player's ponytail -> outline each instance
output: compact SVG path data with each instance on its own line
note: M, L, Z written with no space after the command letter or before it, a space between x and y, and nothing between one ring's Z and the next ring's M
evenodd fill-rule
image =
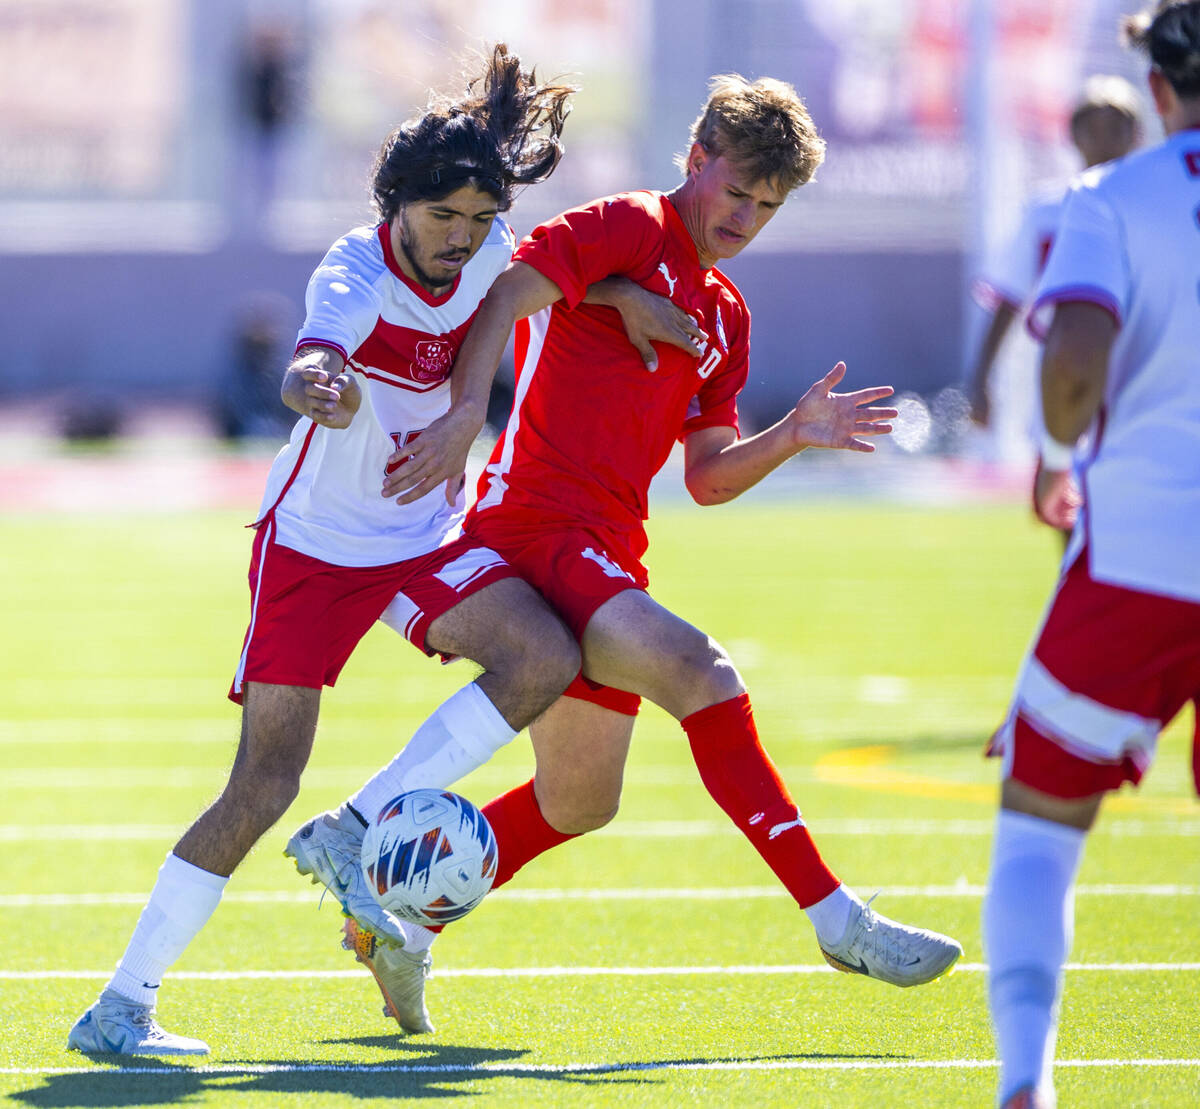
M415 201L438 199L469 183L495 197L502 211L511 206L517 188L540 181L551 175L562 155L561 135L575 86L559 83L539 84L533 70L526 71L504 44L496 44L486 60L483 71L468 80L466 94L456 99L434 97L423 114L401 125L383 142L372 173L371 192L376 211L382 221L389 221L402 205Z
M1122 26L1125 41L1130 45L1147 53L1152 63L1163 75L1181 99L1200 98L1200 0L1161 0L1155 8L1125 19Z

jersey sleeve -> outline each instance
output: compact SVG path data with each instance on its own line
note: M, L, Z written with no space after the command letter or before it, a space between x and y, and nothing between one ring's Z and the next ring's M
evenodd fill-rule
M708 378L704 380L690 404L679 438L681 442L690 434L709 427L728 426L740 434L737 404L737 398L747 382L749 363L749 331L750 319L743 306L737 305L738 311L729 313L732 318L729 327L731 338L727 355Z
M993 312L1003 303L1019 309L1030 296L1036 282L1039 256L1034 205L1026 205L1016 231L988 263L983 274L974 283L972 291L975 300L985 309Z
M595 201L588 205L565 212L536 228L517 248L513 260L529 264L559 287L567 305L572 308L582 301L590 285L609 276L642 276L661 250L663 230L661 223L643 204L633 197L614 197Z
M1073 187L1066 204L1059 229L1029 315L1028 328L1035 338L1044 341L1057 304L1065 302L1088 302L1097 304L1110 312L1119 328L1123 320L1130 290L1130 273L1120 218L1098 188L1085 178Z
M382 270L382 260L376 261L371 241L346 237L335 243L311 277L306 292L306 318L297 338L297 349L305 345L321 345L336 349L347 361L371 333L380 317L380 295L376 282Z

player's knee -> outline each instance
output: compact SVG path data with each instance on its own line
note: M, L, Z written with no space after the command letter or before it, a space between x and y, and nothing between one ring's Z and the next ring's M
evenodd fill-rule
M551 808L549 813L543 811L544 816L549 824L557 831L565 835L578 835L597 830L611 822L617 814L619 805L615 804L609 809L598 809L594 804L578 807Z
M617 814L620 801L620 789L613 792L590 789L582 792L550 792L546 797L539 796L539 806L544 818L555 830L568 835L578 835L597 830L611 822Z
M736 668L722 647L713 639L698 640L677 658L678 676L676 680L679 688L690 690L695 696L703 698L709 704L717 703L737 696L744 691L745 687Z
M547 705L566 689L580 669L581 657L577 642L557 617L547 611L542 618L527 622L517 640L507 645L493 669L506 674L530 697Z

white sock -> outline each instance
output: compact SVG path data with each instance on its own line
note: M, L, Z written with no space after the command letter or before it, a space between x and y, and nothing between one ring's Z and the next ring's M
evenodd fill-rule
M373 819L387 802L402 792L420 788L446 788L471 771L486 763L496 751L515 738L516 734L477 683L471 683L444 702L422 725L393 761L377 773L348 802L368 821Z
M861 900L843 884L820 901L804 909L815 929L819 942L825 945L833 945L838 943L844 935L852 913L858 907L862 906Z
M412 952L421 952L427 950L440 934L423 926L400 920L400 926L405 938L405 950Z
M1049 1105L1054 1105L1053 1064L1063 968L1071 945L1073 926L1073 890L1086 832L1050 821L1002 809L997 820L989 885L983 909L984 938L988 964L989 1001L1001 1065L999 1087L1000 1103L1024 1086L1033 1085Z
M150 897L138 920L127 948L108 986L138 1003L154 1005L163 974L178 958L211 916L220 899L229 878L208 872L169 853L161 867Z

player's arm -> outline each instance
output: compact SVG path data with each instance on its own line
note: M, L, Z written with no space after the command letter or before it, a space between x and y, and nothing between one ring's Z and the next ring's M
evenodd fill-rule
M417 500L445 481L456 487L465 469L469 449L484 423L493 380L515 322L555 303L563 294L557 285L527 263L515 262L498 277L480 305L455 362L451 378L451 410L428 426L417 438L389 458L389 466L401 463L385 479L381 494L403 504Z
M869 452L875 449L866 437L887 434L893 429L888 421L897 416L896 409L872 407L873 402L892 395L891 387L876 387L843 394L832 392L847 370L840 361L827 375L811 387L788 415L771 427L754 436L740 440L732 427L706 427L689 434L685 441L685 483L693 499L703 505L723 503L740 495L792 456L811 446Z
M1017 306L1002 300L995 308L968 379L968 390L971 420L981 427L987 427L990 422L990 407L989 386L992 370L1001 346L1019 311Z
M1041 363L1041 383L1044 429L1034 493L1035 509L1044 521L1058 527L1071 527L1077 503L1070 485L1071 456L1075 442L1094 421L1104 398L1110 356L1118 326L1109 310L1091 302L1059 302L1047 335Z
M323 346L305 346L300 349L285 372L281 392L283 403L289 408L323 426L331 428L344 428L349 426L361 403L361 391L354 374L344 372L345 360L337 350Z
M653 342L667 342L696 357L700 357L706 337L693 318L665 297L647 290L630 279L612 276L590 285L583 299L585 303L609 306L619 311L628 339L638 351L649 372L657 370L658 359Z

